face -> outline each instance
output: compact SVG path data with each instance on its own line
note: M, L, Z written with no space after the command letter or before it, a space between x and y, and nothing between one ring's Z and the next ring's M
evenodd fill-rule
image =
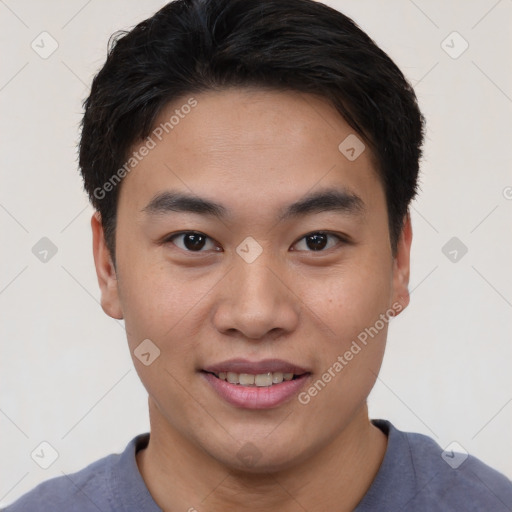
M134 147L153 146L123 180L119 199L116 238L116 271L111 265L97 214L92 220L95 258L104 311L114 318L124 318L133 362L150 398L152 433L203 452L227 467L243 469L251 459L251 472L289 467L319 452L356 424L368 420L361 413L381 365L389 320L408 304L410 225L407 221L395 258L391 253L385 195L367 146L358 157L361 145L338 146L355 132L326 101L300 93L239 89L189 96L168 106L157 121L151 143L143 142ZM171 128L157 129L177 112Z

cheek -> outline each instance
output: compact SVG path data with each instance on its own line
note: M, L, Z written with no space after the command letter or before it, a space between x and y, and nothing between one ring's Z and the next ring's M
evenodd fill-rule
M215 280L213 274L206 278L174 270L163 262L138 261L134 256L128 265L119 265L119 293L124 315L128 342L132 353L143 340L148 339L155 343L161 352L160 362L165 361L166 368L173 371L181 369L193 360L192 356L196 351L198 340L198 330L204 325L205 309L208 305L208 294L214 286Z
M166 274L165 270L162 266L146 260L144 261L136 251L126 251L125 254L130 254L130 261L119 258L118 268L119 284L118 282L119 295L122 306L128 338L131 347L146 338L153 340L160 346L164 336L186 313L187 301L180 286L173 283L171 276Z
M306 302L317 315L330 329L334 341L333 348L341 350L367 328L373 325L378 320L380 315L386 312L389 308L392 291L392 277L391 270L381 262L375 261L364 264L359 261L351 265L346 265L341 270L333 272L314 288Z
M383 358L389 320L390 300L392 290L391 267L381 259L362 256L352 263L344 266L342 270L335 272L318 289L324 292L310 295L310 307L329 328L329 336L324 339L322 350L322 365L318 378L306 392L310 396L304 396L304 402L309 401L311 406L311 417L329 410L334 424L349 417L365 400L373 386ZM382 320L381 315L387 315L387 321ZM340 410L345 412L339 418Z
M180 383L189 378L188 374L195 364L194 356L197 351L197 325L202 325L197 316L199 312L197 295L190 292L191 288L166 275L165 271L155 266L137 270L134 265L130 271L125 273L127 279L121 280L120 295L123 305L127 339L134 366L144 386L163 414L169 415L168 421L177 422L180 415L185 414L183 409L189 396ZM143 357L143 353L159 354L146 365Z
M389 273L384 270L363 272L358 271L354 268L352 272L344 269L343 273L331 278L324 294L318 294L311 301L311 308L328 328L329 335L324 338L321 349L322 359L315 379L300 398L299 402L307 407L309 414L307 421L315 429L314 417L324 416L326 424L335 429L349 420L364 403L373 387L383 359L389 321L394 312L390 308L391 281ZM388 316L385 321L380 315Z

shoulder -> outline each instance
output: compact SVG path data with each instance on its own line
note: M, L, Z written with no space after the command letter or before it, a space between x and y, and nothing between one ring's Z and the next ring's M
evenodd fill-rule
M93 512L114 510L116 499L116 491L119 469L127 455L134 455L136 443L144 440L145 435L143 434L133 439L127 446L124 452L119 454L111 454L94 462L77 472L56 477L43 482L3 510L3 512L54 512L60 510L68 512Z
M101 503L108 499L109 489L104 488L110 483L110 471L116 455L110 455L91 464L78 472L53 478L40 484L6 508L4 512L46 511L65 510L69 512L85 512L103 510Z
M401 432L395 428L388 422L382 422L380 426L387 423L389 448L395 452L394 463L397 472L412 473L410 481L411 487L407 505L407 510L472 511L491 510L498 512L512 511L512 482L507 478L478 459L466 453L460 445L455 444L448 446L445 451L431 438L422 434Z

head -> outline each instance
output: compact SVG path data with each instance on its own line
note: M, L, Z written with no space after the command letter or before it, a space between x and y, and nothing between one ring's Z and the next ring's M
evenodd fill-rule
M80 147L80 166L86 189L97 212L92 219L95 259L104 312L115 318L124 318L132 357L152 403L155 429L185 441L231 467L243 464L236 451L251 441L263 455L257 466L266 469L287 466L318 451L359 417L381 365L389 319L407 306L411 232L408 209L416 191L424 123L413 90L395 64L355 23L337 11L313 0L176 0L133 29L114 38L105 64L94 80L86 103ZM232 358L255 362L283 359L301 376L295 397L267 407L242 407L219 396L211 381ZM146 365L136 355L142 340L151 340L149 352L160 355ZM247 371L243 363L231 362L233 370Z

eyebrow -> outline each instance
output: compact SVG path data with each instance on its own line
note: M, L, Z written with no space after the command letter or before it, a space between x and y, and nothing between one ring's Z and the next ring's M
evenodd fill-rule
M309 194L295 202L281 209L278 217L279 221L305 216L309 214L335 211L349 215L363 214L366 209L363 200L353 193L335 188L328 188ZM194 213L224 219L228 217L229 211L221 204L208 199L176 191L164 191L155 195L141 211L151 215L163 215L174 212Z

